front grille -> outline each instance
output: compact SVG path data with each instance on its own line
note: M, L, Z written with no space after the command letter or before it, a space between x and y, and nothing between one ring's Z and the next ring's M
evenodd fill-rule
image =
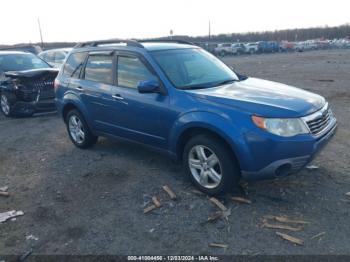
M315 135L319 134L320 133L329 125L331 118L331 113L329 109L327 107L326 109L313 119L306 121L311 133Z

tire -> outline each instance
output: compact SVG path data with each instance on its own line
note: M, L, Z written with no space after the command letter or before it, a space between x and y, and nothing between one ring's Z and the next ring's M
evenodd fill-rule
M5 93L1 93L0 96L0 106L1 112L5 115L3 116L9 117L13 116L12 107L10 101L8 97Z
M237 162L231 151L225 143L216 137L210 135L202 134L194 137L189 140L184 149L183 158L183 166L192 183L201 191L209 195L221 195L236 188L240 179L240 170ZM204 162L201 158L203 158L203 152L206 159ZM201 152L201 157L197 152Z
M76 147L83 149L88 148L92 146L97 142L98 138L98 137L93 135L83 116L78 110L74 109L70 111L69 111L67 115L65 120L67 128L67 131L71 140Z

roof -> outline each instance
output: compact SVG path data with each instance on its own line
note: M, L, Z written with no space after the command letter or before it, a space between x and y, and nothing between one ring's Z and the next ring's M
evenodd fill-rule
M157 42L156 42L140 42L144 47L146 50L151 51L168 50L175 49L179 49L192 48L196 47L196 46L188 44L176 43Z
M8 50L4 51L6 50L2 51L0 49L0 55L9 55L24 54L32 54L32 53L21 51L6 51Z
M157 41L151 40L138 41L132 40L103 40L99 41L93 41L81 43L77 44L73 49L87 49L87 51L95 50L99 47L103 47L109 50L113 50L117 48L120 49L129 50L133 49L149 51L169 50L180 49L184 49L198 47L191 43L179 40L161 40Z

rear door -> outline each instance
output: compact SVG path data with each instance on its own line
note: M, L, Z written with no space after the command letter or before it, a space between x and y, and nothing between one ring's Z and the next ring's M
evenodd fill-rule
M81 76L81 79L75 87L80 93L81 98L88 111L90 117L93 121L94 128L103 132L110 132L111 118L112 115L111 110L113 99L111 95L111 91L114 81L114 64L113 53L110 51L97 51L95 52L90 52L86 61L84 69Z

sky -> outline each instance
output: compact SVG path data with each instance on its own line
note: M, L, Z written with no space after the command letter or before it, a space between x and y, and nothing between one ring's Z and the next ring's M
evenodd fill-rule
M0 0L0 14L0 44L11 44L27 42L40 42L40 36L38 26L38 17L40 20L44 42L74 42L103 39L118 38L148 38L168 36L173 29L173 35L184 35L199 36L208 34L208 25L210 19L212 34L245 32L320 26L333 26L350 23L350 0L292 0L288 1L274 0L147 0L101 0L95 1L79 0Z

